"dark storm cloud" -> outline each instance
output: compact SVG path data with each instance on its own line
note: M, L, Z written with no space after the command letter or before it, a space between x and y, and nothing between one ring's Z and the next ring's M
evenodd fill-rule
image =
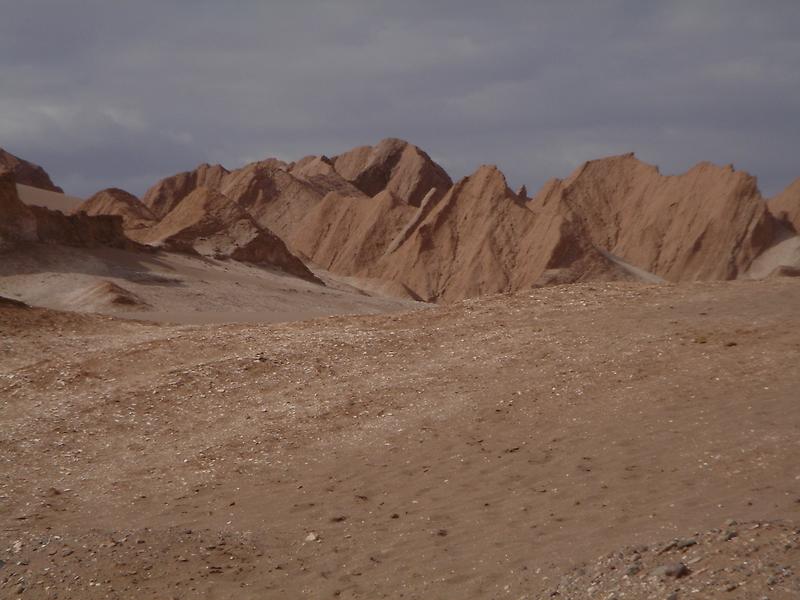
M4 3L0 31L0 146L44 165L66 190L83 195L113 184L139 193L160 177L207 160L231 166L270 155L291 159L310 153L333 153L388 136L404 137L423 147L456 176L463 176L485 161L499 164L514 185L536 187L552 176L564 176L584 160L631 150L668 173L684 170L699 160L729 163L758 175L764 192L772 194L800 175L796 149L800 134L800 4L795 1L572 1L556 2L388 1L261 2L28 0Z

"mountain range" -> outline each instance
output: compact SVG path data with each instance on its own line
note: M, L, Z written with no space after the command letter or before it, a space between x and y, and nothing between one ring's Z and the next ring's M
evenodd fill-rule
M220 165L203 164L155 183L140 199L120 188L105 189L63 213L25 204L10 183L60 193L44 169L2 150L0 168L4 168L2 208L5 244L22 240L73 244L125 246L143 251L170 251L257 264L321 283L312 270L316 268L415 300L446 303L487 294L511 292L532 287L588 281L637 280L675 282L748 278L755 262L761 277L800 266L800 178L772 200L761 196L755 177L731 167L702 162L681 175L664 175L631 153L588 161L564 179L551 179L531 198L524 189L514 192L497 166L485 165L456 182L422 149L406 141L389 137L372 146L360 146L336 156L310 155L292 163L270 158L230 170ZM782 244L790 251L774 252Z

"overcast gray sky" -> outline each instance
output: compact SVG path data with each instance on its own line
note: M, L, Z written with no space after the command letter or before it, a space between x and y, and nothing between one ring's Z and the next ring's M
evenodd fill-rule
M389 136L405 138L424 148L455 177L466 175L482 163L498 163L514 187L525 183L533 190L551 176L563 177L584 160L630 151L668 173L681 172L699 160L728 163L757 175L763 192L772 195L800 176L800 0L564 1L381 0L267 1L139 0L0 0L0 146L42 165L69 192L83 196L113 185L140 194L159 178L204 162L220 162L230 168L269 155L291 160L312 153L333 154Z

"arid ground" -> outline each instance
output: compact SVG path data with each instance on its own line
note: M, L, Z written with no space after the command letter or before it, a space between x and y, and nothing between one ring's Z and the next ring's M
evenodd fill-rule
M788 279L687 284L597 283L550 287L383 315L331 317L284 324L174 325L4 305L0 309L0 597L48 599L281 598L770 598L800 598L800 310L800 280Z

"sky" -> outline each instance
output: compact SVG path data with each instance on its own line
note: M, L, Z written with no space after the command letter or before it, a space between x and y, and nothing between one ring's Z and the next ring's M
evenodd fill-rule
M310 154L334 154L387 137L402 137L423 148L457 179L485 163L498 164L514 188L524 184L533 192L550 177L564 177L586 160L632 151L667 174L678 173L705 159L756 174L764 195L773 195L800 176L800 0L563 0L557 1L389 0L310 0L209 2L201 0L0 0L0 147L45 167L57 184L79 197L113 185L140 195L158 179L208 161L234 168L271 155L289 161Z

